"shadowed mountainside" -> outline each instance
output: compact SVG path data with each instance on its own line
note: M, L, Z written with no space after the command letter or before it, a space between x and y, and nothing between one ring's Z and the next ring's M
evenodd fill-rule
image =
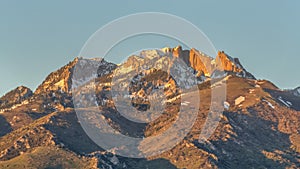
M0 98L1 111L0 120L0 168L111 168L115 169L128 168L132 169L149 168L182 168L192 169L204 168L300 168L300 104L299 89L291 90L281 90L272 83L266 80L258 80L242 66L239 60L219 51L216 60L195 49L184 50L179 46L174 48L164 48L160 50L147 50L130 57L124 63L117 65L101 59L89 59L77 58L65 66L50 74L33 94L27 87L19 87ZM81 108L88 112L95 112L100 109L104 112L102 118L113 128L123 134L132 137L148 137L158 135L166 131L176 120L181 106L193 106L193 102L181 103L182 96L176 80L169 73L153 67L143 70L138 67L151 60L161 64L164 56L170 57L171 55L182 60L190 68L192 73L197 79L200 98L200 105L196 120L192 128L184 139L171 149L161 154L142 159L127 158L116 155L113 150L104 150L91 140L81 126L74 107ZM112 81L117 76L116 83L121 85L128 79L126 75L117 75L114 71L118 69L134 74L128 86L128 96L131 100L130 105L142 113L154 106L149 100L150 95L157 90L161 90L165 98L165 108L163 114L150 123L137 123L123 117L116 108L111 94L112 88ZM224 111L216 129L206 142L199 142L200 134L208 116L211 103L211 90L226 83L227 97L224 103ZM72 83L73 73L81 69L86 71L79 74L79 80ZM83 100L94 102L99 106L85 108L81 105L90 105ZM81 102L74 103L71 96L78 96L83 97ZM95 90L96 100L85 99ZM90 77L85 77L93 69L97 69L96 74ZM96 116L87 116L86 118L97 120ZM159 100L153 104L163 104ZM170 59L168 63L177 64ZM169 144L162 139L162 143ZM181 69L180 65L174 65Z

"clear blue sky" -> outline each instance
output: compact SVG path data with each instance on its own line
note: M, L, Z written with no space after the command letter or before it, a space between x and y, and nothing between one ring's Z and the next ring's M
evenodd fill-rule
M34 90L44 79L48 74L62 66L77 56L81 48L90 35L102 26L112 20L122 16L139 12L164 12L180 16L190 21L200 28L210 39L218 50L223 50L234 57L239 57L243 65L258 78L269 79L281 88L293 88L300 85L299 71L300 55L296 49L300 49L300 9L300 1L291 1L267 0L263 1L253 0L247 2L237 1L210 1L202 2L198 0L176 2L164 0L140 1L91 1L87 2L71 0L57 1L24 1L8 0L0 2L0 84L0 95L20 85L25 85Z

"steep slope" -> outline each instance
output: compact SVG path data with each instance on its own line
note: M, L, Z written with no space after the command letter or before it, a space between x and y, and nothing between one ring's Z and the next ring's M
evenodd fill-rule
M12 132L4 137L0 138L0 158L2 162L0 162L1 168L16 168L20 167L43 168L52 167L57 168L96 168L97 164L95 159L78 157L75 153L70 151L65 148L63 143L57 138L57 134L48 129L48 125L59 125L61 126L60 130L55 130L58 132L63 129L64 125L59 122L53 122L53 118L54 118L60 115L57 113L52 113L48 115L41 118L26 126ZM69 122L73 122L70 119Z
M255 79L255 78L251 73L247 72L241 64L238 58L233 58L225 53L223 52L225 51L219 51L215 61L216 65L215 65L217 69L220 69L225 71L229 73L230 74L234 73L235 75L246 78Z
M149 160L154 160L158 158L168 159L172 164L178 168L238 168L242 165L246 168L256 167L261 168L295 168L299 167L299 142L298 142L300 126L300 116L298 112L282 104L277 98L272 96L270 90L278 92L287 93L277 88L274 84L265 80L256 80L242 68L237 59L224 59L225 70L230 74L222 80L214 83L227 82L228 106L228 110L224 112L222 119L216 131L206 143L197 142L203 124L208 116L208 111L210 103L211 86L219 86L217 85L210 85L210 80L199 85L201 100L201 105L198 118L192 130L184 140L171 150L160 155L149 158ZM113 114L108 113L104 116L114 128L124 134L132 135L131 134L137 135L136 127L140 127L144 128L144 137L152 136L164 132L173 121L174 114L178 111L178 100L173 102L173 107L168 107L172 110L167 117L162 116L155 121L144 126L136 126L130 123L130 127L121 124L127 123L125 119L120 116L117 111L110 110ZM148 84L152 84L154 88L158 87L154 77L158 76L162 81L161 85L167 84L167 81L163 82L164 78L169 76L161 72L153 70L147 73L143 73L133 78L132 86L135 86L130 94L133 94L132 98L135 98L135 91L144 91L142 92L137 92L138 97L143 97L146 92L149 88ZM98 101L106 100L106 103L111 103L112 101L108 94L111 89L110 83L112 78L111 74L106 77L102 77L97 80L97 87L99 94ZM135 64L134 69L138 66L140 62L143 62L143 58L135 56L129 59L129 62L125 62L126 68ZM111 104L99 104L103 109ZM225 54L221 52L219 56L224 57ZM125 78L118 78L120 83ZM175 51L180 53L179 47ZM173 51L164 49L163 51Z
M64 92L69 92L71 88L71 78L73 69L75 65L78 61L78 58L76 58L76 59L71 62L70 62L65 66L64 66L58 70L49 74L40 86L36 89L35 94L38 94L49 91L50 90L60 90Z
M160 158L165 158L170 160L177 168L239 168L243 165L243 168L295 168L299 167L299 142L294 139L299 138L300 124L300 117L299 112L282 106L273 99L269 93L263 88L257 86L258 81L241 78L233 76L231 76L226 80L227 86L228 96L227 100L230 106L223 114L220 122L216 130L206 143L199 142L198 139L203 125L208 115L208 111L210 104L210 100L211 88L205 84L199 85L201 98L202 98L198 118L187 138L170 151L149 159ZM242 96L246 98L242 103L235 104L236 99ZM164 121L160 121L157 125L162 126L166 125ZM263 83L270 83L266 81Z
M127 61L117 66L102 59L87 59L77 58L65 66L49 75L32 96L20 97L14 97L15 94L9 94L10 98L22 98L17 102L13 101L15 106L11 109L1 113L2 120L0 136L0 168L17 168L21 167L30 168L111 168L115 169L124 168L136 169L145 168L189 168L300 168L300 109L299 104L300 98L297 94L297 89L289 91L280 90L271 82L264 80L257 80L240 64L239 60L220 51L214 59L195 49L184 50L179 46L174 48L164 48L160 50L146 50L137 55L129 57ZM76 106L87 112L85 118L97 121L98 116L91 116L92 112L97 114L99 108L104 111L102 118L106 120L111 127L125 135L133 137L148 137L157 135L166 131L176 120L180 106L192 106L197 101L182 104L178 81L171 76L169 71L164 71L156 67L146 67L140 68L140 66L151 61L156 65L165 61L180 70L182 66L174 61L162 58L171 54L180 58L191 68L193 74L200 77L197 82L201 99L198 116L192 128L186 137L172 149L161 154L143 159L126 158L115 155L113 151L104 150L92 141L81 127L74 108L72 96L77 96L87 97L95 88L97 100L87 100L97 103L98 107L80 108L81 104L88 104L79 102ZM125 84L129 82L127 87L128 91L128 96L131 100L129 106L144 112L153 106L148 99L153 91L161 89L166 100L163 114L149 123L137 123L125 118L118 112L112 99L112 84ZM211 104L211 94L212 88L218 88L220 83L227 83L227 98L224 104L224 111L217 128L206 142L200 142L199 137L208 115ZM72 79L73 73L78 70L84 70L76 80ZM217 76L218 70L225 69L226 75ZM92 69L97 69L96 74L86 77ZM158 99L154 104L164 103ZM186 78L183 73L179 71L180 76ZM169 144L164 139L159 142ZM33 158L39 161L32 162ZM129 79L128 74L132 75ZM79 90L71 90L75 88Z
M285 107L290 108L295 110L300 111L299 98L298 92L298 88L297 88L293 90L282 90L274 88L269 88L265 90L268 92L269 92L272 97L280 104Z
M295 88L297 89L292 90L292 93L296 96L300 97L300 87Z
M217 74L218 70L227 72L229 74L234 74L238 76L246 78L255 79L255 78L251 73L247 72L243 66L241 64L238 58L233 58L227 54L223 51L219 51L218 54L215 59L198 50L194 48L193 48L189 50L183 50L181 46L178 46L174 48L164 48L162 49L166 54L171 53L174 57L178 57L182 59L185 63L196 71L197 76L202 76L211 77L215 75L213 74Z
M22 86L20 86L4 95L4 96L0 98L1 105L0 114L0 121L1 119L0 126L1 130L0 131L0 136L2 136L24 125L26 125L32 122L34 120L27 114L23 112L27 111L29 109L35 109L39 103L33 104L29 107L27 107L28 104L33 95L33 93L29 88Z
M70 62L66 65L62 67L58 70L48 75L42 84L38 86L38 87L34 93L28 88L21 86L9 92L0 99L0 118L1 122L0 125L1 129L0 134L1 136L25 126L46 115L55 111L63 111L67 108L73 107L71 90L72 84L72 74L76 65L80 69L82 65L89 67L91 69L97 69L101 70L96 75L100 76L105 73L109 72L115 68L114 64L107 62L102 59L88 59L76 58ZM82 81L77 84L85 83L85 81ZM86 79L87 82L91 79Z
M81 158L76 155L76 154L71 152L64 149L53 146L48 146L46 147L42 146L34 149L30 152L25 153L13 159L6 161L0 161L0 168L3 169L14 169L19 168L17 169L24 168L36 169L47 168L62 168L83 169L81 168L88 169L93 169L97 168L97 162L95 159ZM48 160L51 159L53 160Z
M93 69L99 70L101 71L97 71L96 77L101 76L108 73L116 67L116 65L105 61L104 59L91 59L75 58L73 61L62 67L58 70L49 74L42 84L38 87L34 93L37 94L46 93L49 91L56 91L61 90L59 91L67 93L71 92L72 86L72 75L74 70L75 66L77 66L77 69L84 70L87 72L82 72L80 73L85 74ZM77 86L78 85L82 83L84 83L90 80L91 79L82 79L85 80L77 83L79 84L73 84ZM83 69L83 67L89 68L87 69Z
M23 101L27 99L33 95L33 92L28 88L24 86L20 86L15 89L9 92L0 98L0 109L3 109L8 108L16 104L20 104Z

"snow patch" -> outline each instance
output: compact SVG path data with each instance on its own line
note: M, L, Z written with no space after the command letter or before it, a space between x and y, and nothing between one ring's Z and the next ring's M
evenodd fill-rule
M181 102L181 106L187 106L191 103L186 101L182 103Z
M223 104L225 109L228 110L229 110L230 106L231 105L227 102L224 102Z
M245 101L245 97L243 96L241 96L235 99L235 105L238 105Z
M255 89L250 89L249 91L249 95L250 94L254 93Z
M262 101L266 102L271 108L275 109L275 105L274 107L273 104L268 101L263 99Z
M290 101L286 101L286 103L290 105L291 107L292 105L292 103Z
M145 50L141 52L140 53L140 57L145 58L151 59L163 56L163 55L166 53L160 50L155 50L155 49L153 50Z
M284 104L285 106L290 107L291 105L285 101L283 100L281 96L280 97L279 95L278 100Z

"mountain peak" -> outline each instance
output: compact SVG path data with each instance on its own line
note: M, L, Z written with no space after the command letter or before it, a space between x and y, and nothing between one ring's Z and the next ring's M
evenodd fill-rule
M189 50L183 50L181 45L180 47L180 45L174 48L165 47L160 50L166 54L170 53L175 57L181 58L186 64L195 70L198 77L200 76L204 76L209 77L213 76L214 72L219 70L227 72L229 74L234 74L240 77L250 78L251 79L255 79L255 77L244 69L244 68L241 64L238 58L234 58L230 56L223 51L219 51L215 59L200 51L194 48L192 48Z
M225 53L224 51L218 51L218 54L216 59L221 63L224 70L227 71L238 72L242 71L243 68L240 63L238 59L237 58L233 58Z
M77 64L80 59L81 58L76 57L73 61L70 62L66 65L60 68L60 69L49 74L40 86L39 85L35 92L37 94L51 90L61 90L65 92L69 92L71 88L71 74L73 70L75 65Z
M7 166L28 168L35 159L39 166L34 168L60 167L65 168L142 168L159 166L165 168L240 168L241 164L249 168L299 168L300 138L299 132L300 114L299 97L294 96L292 92L300 96L300 87L293 90L281 90L269 81L263 80L252 80L253 76L245 70L238 59L234 58L220 50L215 59L194 48L185 50L180 46L173 48L168 47L158 50L144 50L140 54L131 56L124 63L117 65L107 62L103 59L86 59L78 57L61 68L49 75L36 91L37 95L32 96L31 90L24 86L20 86L0 98L0 105L5 101L12 101L5 104L13 106L6 108L0 108L0 168ZM190 116L186 113L180 113L183 107L189 107L198 111L192 127L187 135L171 149L163 153L144 160L119 156L117 151L124 150L124 146L106 150L94 143L81 125L85 122L95 125L95 129L106 131L101 128L103 123L98 123L100 118L116 131L126 137L143 138L142 142L136 145L143 147L145 142L148 149L141 149L141 153L151 151L158 146L147 142L148 137L164 134L175 124L179 114ZM189 90L180 90L178 83L170 75L159 68L147 67L138 68L152 59L155 64L165 61L163 57L172 61L169 65L175 65L180 75L189 71L208 81L199 81L196 92ZM212 99L212 88L220 90L220 83L226 83L226 101L221 103L225 111L220 114L217 128L212 131L211 135L205 142L199 141L199 135L203 130L209 117L216 119L211 114L210 108L215 104ZM150 111L149 120L155 119L146 123L138 123L124 117L121 113L127 111L128 106L138 110L137 116L144 115L144 111ZM121 95L125 93L124 98L127 102L122 103L120 109L115 106L116 101L112 93L124 88L115 88L114 84L124 87L129 92L117 93ZM190 67L188 70L177 64L178 59L170 57L173 53ZM177 138L180 134L158 140L161 145L172 144L167 140ZM74 162L79 161L93 160L96 162L79 167ZM162 105L162 114L156 117L155 111L160 109L152 108L157 105ZM199 94L202 102L196 107L198 100L193 98ZM77 98L79 102L73 102L71 94ZM121 73L112 72L117 68L121 68ZM181 76L184 81L188 76ZM77 110L82 112L79 117ZM88 96L95 95L95 99ZM189 102L182 100L189 98ZM134 112L130 108L128 113ZM189 123L188 119L182 123ZM108 129L106 135L110 136ZM78 90L70 90L78 87ZM64 166L68 164L73 166Z
M251 73L247 72L240 62L238 58L234 58L230 56L223 51L218 51L218 54L215 60L216 62L216 66L220 69L225 71L229 73L234 73L238 76L252 79L256 79L255 78Z
M32 96L33 92L28 87L22 86L18 86L18 87L7 93L3 96L0 99L0 108L6 108L12 106L12 105L20 103L28 98Z
M178 46L172 49L174 50L172 50L173 56L178 57L182 54L182 46L178 45L180 46Z
M160 50L165 53L170 53L172 50L173 49L169 47L165 47Z
M87 59L80 57L76 57L75 59L59 69L49 74L40 86L36 89L35 94L37 94L53 90L59 90L63 92L67 93L71 92L72 86L72 75L75 67L75 65L77 70L82 70L84 71L79 74L83 74L83 78L86 73L91 72L91 70L97 70L95 76L95 77L100 76L106 73L110 70L113 69L116 65L105 61L103 58L91 58ZM74 84L76 86L80 85L80 83L84 83L83 82L79 82ZM91 80L92 79L81 79L85 81ZM99 70L103 70L104 71L99 71Z

